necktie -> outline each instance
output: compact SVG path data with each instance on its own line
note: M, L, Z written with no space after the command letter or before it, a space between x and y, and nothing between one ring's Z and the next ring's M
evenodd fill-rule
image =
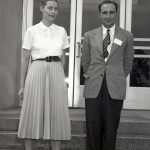
M103 41L103 57L104 59L107 58L109 53L108 54L107 48L110 43L110 35L109 31L111 30L107 29L107 34Z

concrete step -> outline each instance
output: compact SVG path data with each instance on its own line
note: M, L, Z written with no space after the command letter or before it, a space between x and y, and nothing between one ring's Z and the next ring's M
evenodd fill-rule
M141 136L133 135L118 135L117 140L117 149L115 150L150 150L150 136L140 135ZM23 148L23 140L17 138L17 133L15 132L0 132L0 150L13 149L18 149L22 150ZM85 134L72 134L72 138L70 141L66 142L66 141L62 143L62 149L65 150L82 150L86 149L85 141L86 137ZM49 146L49 141L38 140L34 140L34 148L40 150L48 150Z
M0 147L0 150L26 150L21 147L5 146L7 147ZM61 148L61 150L85 150L87 149L77 148ZM39 147L34 147L33 150L52 150L49 148L45 148L41 147L43 148Z
M121 116L121 120L118 132L117 143L117 149L115 150L150 150L150 111L137 111L123 110ZM16 108L18 109L13 110L15 109L10 110L0 111L0 150L23 150L23 140L17 138L18 122L19 124L20 109ZM70 109L71 126L72 132L72 137L71 141L65 142L62 143L62 150L86 150L85 139L86 135L85 114L85 110L83 109ZM34 149L41 150L48 150L49 148L49 141L38 140L34 142Z
M13 131L14 132L5 131L1 131L0 133L0 150L1 150L1 148L23 148L23 140L18 138L17 136L17 132ZM85 149L86 145L85 144L85 134L72 134L72 139L69 141L63 141L62 144L62 149L69 150L69 149L73 150L78 149ZM49 147L49 141L47 140L33 140L33 144L36 150L37 149L48 149Z
M0 118L0 131L17 131L18 130L19 120L19 119L14 118L10 117L12 118Z
M131 118L131 117L127 119L123 116L121 118L120 126L119 124L118 134L125 135L131 134L135 134L139 135L141 134L150 135L150 120L146 119L139 119ZM0 119L0 131L16 131L18 130L19 118L20 117L12 116L14 115L7 117L9 116L2 116L1 114ZM85 133L86 131L86 127L85 120L79 120L81 119L76 120L71 118L71 127L72 133Z

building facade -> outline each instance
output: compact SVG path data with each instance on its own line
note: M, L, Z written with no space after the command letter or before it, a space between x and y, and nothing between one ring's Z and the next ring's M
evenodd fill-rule
M2 21L0 30L1 35L0 44L1 49L0 62L0 91L1 89L0 98L0 109L15 107L19 106L19 101L17 98L17 94L19 86L20 65L21 53L21 46L24 33L28 26L38 23L41 19L41 14L39 10L40 4L40 0L0 0L0 17ZM117 20L117 24L121 27L127 30L132 32L134 35L134 46L135 52L132 72L130 74L127 79L127 94L126 99L124 105L124 109L129 109L150 110L150 41L150 16L149 18L150 10L150 1L146 0L113 0L118 3L119 7L118 15ZM65 66L66 81L69 85L68 90L69 107L79 107L84 108L84 101L83 94L84 82L83 71L81 65L81 56L82 44L84 33L88 31L101 25L101 23L98 17L98 4L103 0L60 0L59 3L60 9L56 24L63 26L67 31L70 42L70 46L66 53L66 68Z

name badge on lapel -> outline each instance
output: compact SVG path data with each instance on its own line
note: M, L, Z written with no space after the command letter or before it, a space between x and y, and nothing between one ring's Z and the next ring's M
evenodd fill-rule
M116 38L114 39L114 43L115 43L121 46L122 45L122 41Z

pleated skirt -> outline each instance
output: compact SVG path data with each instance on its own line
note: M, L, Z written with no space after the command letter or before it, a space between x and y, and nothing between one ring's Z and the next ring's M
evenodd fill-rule
M28 72L25 83L24 95L21 112L19 125L18 136L20 138L39 139L62 140L70 140L71 136L71 132L70 121L68 106L67 86L65 80L64 72L62 66L63 65L59 62L50 62L48 63L44 61L34 61L31 65Z

